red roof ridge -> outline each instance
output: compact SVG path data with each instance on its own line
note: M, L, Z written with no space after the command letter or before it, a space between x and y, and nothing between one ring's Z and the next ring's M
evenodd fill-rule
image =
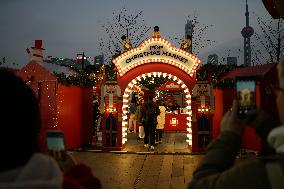
M263 77L272 69L278 64L274 63L268 63L270 64L266 64L260 65L247 67L241 68L237 68L228 73L221 78L220 80L233 79L240 76L242 77L257 76Z

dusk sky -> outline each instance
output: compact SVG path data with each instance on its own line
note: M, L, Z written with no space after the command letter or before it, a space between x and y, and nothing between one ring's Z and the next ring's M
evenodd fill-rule
M225 52L225 49L232 49L231 55L234 55L234 49L243 48L243 39L241 35L241 30L245 25L245 0L142 0L54 0L0 0L0 59L5 56L8 63L16 62L21 67L29 62L29 56L24 50L33 46L35 39L43 39L43 46L46 50L43 55L47 56L50 55L54 57L71 58L75 58L76 54L84 51L86 55L92 57L101 54L98 42L99 36L103 34L102 29L102 25L108 20L112 19L113 12L118 13L124 6L129 13L136 14L140 11L143 11L145 23L148 27L160 26L161 36L184 36L184 29L186 21L189 15L197 15L199 20L202 24L209 25L214 24L207 32L207 38L217 43L201 50L199 59L206 62L208 54L216 52ZM270 17L263 5L261 0L248 0L250 15L250 25L257 31L256 17L253 12L259 16L266 18ZM242 63L242 55L237 61Z

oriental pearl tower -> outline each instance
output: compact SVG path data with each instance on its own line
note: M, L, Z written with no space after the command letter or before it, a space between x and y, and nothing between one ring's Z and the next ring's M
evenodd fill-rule
M246 1L246 10L245 14L246 18L246 26L242 29L241 33L244 38L244 65L247 66L251 66L251 53L250 38L253 34L254 33L254 29L250 26L249 25L249 16L247 0Z

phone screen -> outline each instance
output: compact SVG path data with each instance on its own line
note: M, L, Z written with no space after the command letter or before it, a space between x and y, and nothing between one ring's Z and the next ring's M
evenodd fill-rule
M236 85L237 94L238 104L238 113L240 117L240 118L244 118L248 112L249 112L254 109L255 109L256 105L255 94L255 86L256 88L255 81L253 80L237 80Z
M47 146L48 150L54 150L63 151L65 150L64 135L62 131L48 131L46 135Z

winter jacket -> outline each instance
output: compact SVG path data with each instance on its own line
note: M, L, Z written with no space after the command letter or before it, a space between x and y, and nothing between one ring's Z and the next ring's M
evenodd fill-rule
M155 127L156 129L157 121L157 117L160 113L159 106L158 108L157 104L152 101L151 101L143 104L141 111L141 122L144 127Z
M165 119L165 114L166 108L163 106L159 106L160 113L157 117L157 124L156 129L164 129Z
M58 189L62 188L63 176L61 171L56 161L52 158L46 155L35 153L31 158L25 166L11 170L0 173L0 189Z
M79 164L74 166L63 175L62 171L61 171L57 162L51 157L40 153L35 153L31 158L25 166L11 170L0 173L0 189L63 189L100 189L101 185L100 181L95 177L93 175L91 169L87 166L83 164Z
M271 130L274 126L269 127L261 127L255 132L264 139L267 138L270 145L275 149L277 153L269 155L257 157L256 159L246 161L233 166L236 155L240 148L241 142L241 137L235 133L229 132L222 132L219 137L208 146L208 151L198 167L194 172L192 181L187 188L192 189L256 189L271 189L270 182L267 175L266 164L272 162L276 162L284 172L284 126L278 127Z
M97 177L93 176L91 168L83 164L78 164L74 166L71 169L66 172L65 172L64 176L63 189L100 189L101 187L101 183Z
M142 116L142 106L143 105L139 104L136 111L137 115L137 118L138 122L141 122Z
M132 102L129 106L129 111L127 111L131 114L136 114L137 106L137 104L133 103Z

